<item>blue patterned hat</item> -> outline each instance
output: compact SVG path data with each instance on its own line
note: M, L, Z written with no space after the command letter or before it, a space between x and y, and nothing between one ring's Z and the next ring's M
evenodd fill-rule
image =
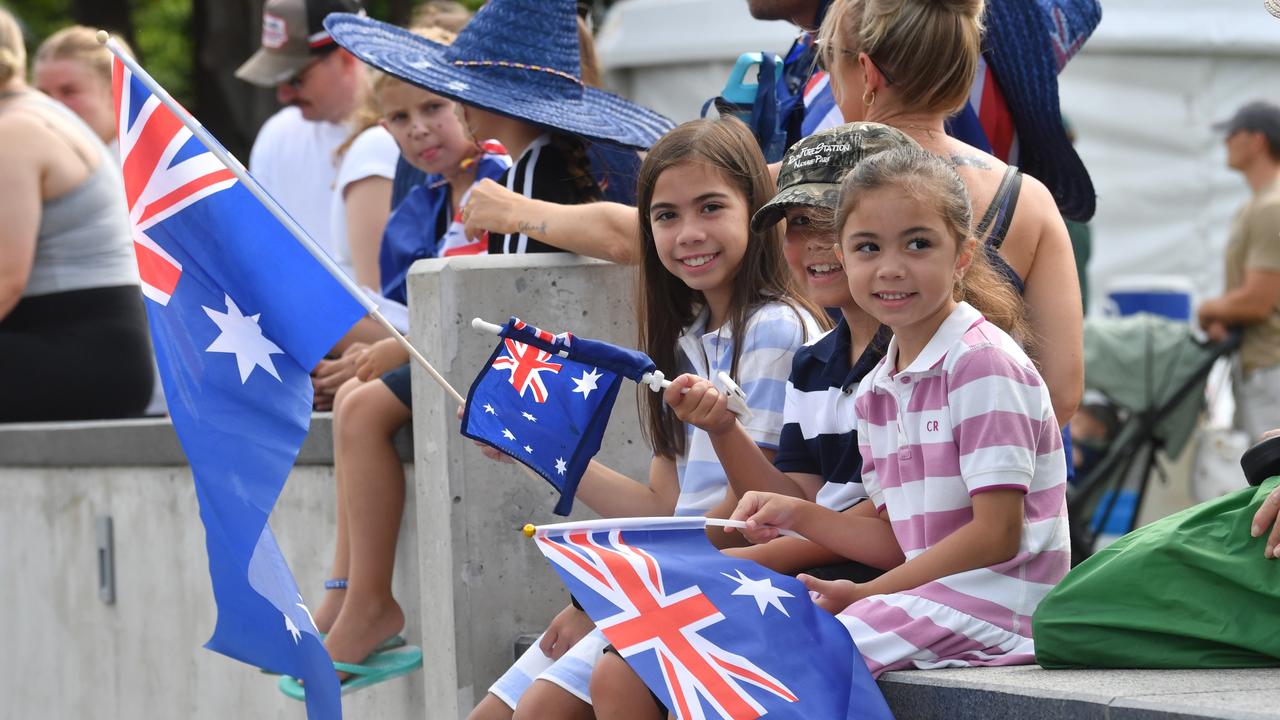
M366 63L400 79L459 102L550 129L640 149L647 148L674 125L666 117L612 94L586 85L581 81L575 0L489 0L448 47L389 24L348 14L329 15L324 24L336 42Z
M1060 110L1057 76L1070 58L1081 48L1101 19L1101 6L1097 0L989 0L986 4L986 34L984 55L1005 97L1018 135L1019 166L1049 187L1063 216L1083 221L1093 216L1096 204L1096 194L1087 170L1068 138Z

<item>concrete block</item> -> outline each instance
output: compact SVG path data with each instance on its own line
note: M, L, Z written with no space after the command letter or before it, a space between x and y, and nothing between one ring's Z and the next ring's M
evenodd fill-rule
M119 420L0 424L0 466L19 467L108 467L185 466L187 461L170 420L166 417ZM332 413L313 413L309 433L298 453L296 465L333 465ZM412 456L412 433L407 427L397 434L395 441L400 457L407 462Z
M424 639L428 717L436 718L463 717L511 662L513 642L523 633L540 632L567 601L566 591L536 548L519 531L524 524L554 522L555 493L544 480L527 477L517 467L489 461L458 429L457 406L416 366L413 377L415 468L423 627L439 629L429 641ZM408 284L413 341L463 397L498 338L469 328L473 316L500 323L513 314L552 332L565 331L635 347L633 269L569 255L549 254L420 261L411 271ZM650 453L640 436L633 386L621 391L598 460L632 477L646 480Z
M0 718L206 718L247 717L280 719L303 717L303 707L277 691L274 677L201 647L213 632L215 617L204 542L190 471L182 466L83 469L0 467L0 578L0 604L9 616L4 653L0 653ZM294 469L272 517L272 525L308 604L318 603L334 544L334 498L331 468L312 466ZM348 717L423 717L423 675L419 673L344 699ZM396 593L406 608L409 638L421 638L417 545L412 539L416 508L411 485L397 561ZM113 517L117 601L110 606L99 601L94 517Z

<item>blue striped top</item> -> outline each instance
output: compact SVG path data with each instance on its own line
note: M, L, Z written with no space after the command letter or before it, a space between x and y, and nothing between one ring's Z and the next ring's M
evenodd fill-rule
M760 447L774 449L778 447L786 393L786 378L790 372L795 351L820 332L820 328L809 312L781 301L773 301L760 307L747 318L742 335L744 339L735 380L744 391L753 416L742 425ZM723 499L728 481L707 432L686 424L686 451L676 460L680 491L674 516L703 515ZM679 338L677 357L681 372L688 372L713 380L719 371L730 373L735 339L727 324L716 331L705 332L709 311L705 308Z

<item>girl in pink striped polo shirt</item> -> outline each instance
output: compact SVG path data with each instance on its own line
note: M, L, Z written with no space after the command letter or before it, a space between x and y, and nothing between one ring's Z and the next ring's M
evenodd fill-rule
M1065 499L1065 463L1061 441L1046 385L1015 338L1029 342L1018 294L994 272L971 232L971 206L957 172L941 160L916 148L903 148L867 158L845 177L837 219L839 246L854 300L895 332L884 359L861 382L855 404L864 483L879 518L852 518L793 498L748 492L733 517L748 520L748 536L759 542L788 527L840 554L889 526L907 561L871 582L859 584L802 577L820 604L843 620L874 675L893 669L1022 664L1034 662L1031 616L1039 601L1070 567Z

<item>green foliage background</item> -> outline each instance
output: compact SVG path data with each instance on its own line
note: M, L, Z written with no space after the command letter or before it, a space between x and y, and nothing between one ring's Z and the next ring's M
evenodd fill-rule
M194 57L191 35L192 0L130 0L129 5L135 34L132 40L135 51L156 79L180 101L185 103L190 101L190 81ZM73 23L71 0L14 0L8 5L25 25L28 31L28 52L33 55L39 43L58 30Z

